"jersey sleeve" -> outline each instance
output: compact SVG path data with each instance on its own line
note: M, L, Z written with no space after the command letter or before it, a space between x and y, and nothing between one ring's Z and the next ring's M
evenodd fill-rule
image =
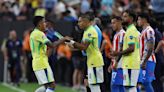
M44 33L40 33L36 36L36 40L44 44L48 42L49 42L49 40Z
M120 40L119 38L119 44L123 44L123 41L125 33L122 32L119 36Z
M151 41L149 40L155 41L155 34L153 30L147 30L146 35L145 33L146 37L145 35L147 41Z
M97 37L96 32L92 31L90 31L86 33L85 32L84 41L90 42L94 41L92 40Z
M135 38L136 38L134 33L133 32L129 32L127 38L127 43L130 44L134 44L135 42Z

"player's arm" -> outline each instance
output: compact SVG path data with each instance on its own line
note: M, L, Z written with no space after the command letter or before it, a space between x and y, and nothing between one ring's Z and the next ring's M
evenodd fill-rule
M86 50L90 44L90 42L88 41L87 41L80 43L76 42L72 42L75 49L76 48L82 50ZM71 41L72 41L72 40L71 39Z
M119 55L126 55L131 53L134 52L135 46L134 42L133 44L129 44L128 46L130 46L125 50L121 51Z
M147 43L147 54L146 52L142 59L142 66L140 66L144 69L146 66L146 64L149 58L152 54L154 48L155 42L156 41L152 38L151 38L147 41L146 45Z
M128 40L127 39L128 43L128 48L119 52L113 52L112 55L115 56L120 56L129 54L133 52L134 52L135 48L135 37L132 35L127 38Z
M121 60L122 55L120 53L120 56L119 54L117 58L116 56L116 62L119 62L120 58ZM120 47L120 51L124 50L123 49L123 44L121 42Z
M60 44L64 42L64 40L60 40L56 41L53 43L49 41L46 42L46 45L51 48L55 48L56 47Z
M56 41L53 43L49 41L46 42L46 45L51 48L55 48L59 45L65 42L66 41L68 41L72 39L72 38L66 36L66 37L63 38L58 40L59 41Z
M156 42L152 40L148 40L150 41L147 41L147 47L148 49L146 55L144 59L144 61L147 61L151 55L153 51L155 43Z
M83 39L82 43L74 42L76 41L71 40L70 42L70 44L71 42L75 49L76 48L82 50L86 50L90 44L96 36L94 32L90 32L90 33L83 34L85 35L85 37L83 37Z
M104 39L101 46L100 51L102 52L104 49L106 44L106 40Z

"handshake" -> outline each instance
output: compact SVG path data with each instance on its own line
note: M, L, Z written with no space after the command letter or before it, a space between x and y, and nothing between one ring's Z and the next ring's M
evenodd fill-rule
M63 38L64 41L66 45L67 45L72 48L74 48L74 46L73 46L75 42L73 39L73 38L67 36Z

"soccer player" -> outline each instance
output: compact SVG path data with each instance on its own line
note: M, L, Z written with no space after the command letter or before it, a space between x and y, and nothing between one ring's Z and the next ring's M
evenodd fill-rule
M150 25L149 22L149 18L147 14L143 13L138 16L138 21L137 19L138 26L142 27L142 30L140 40L141 60L141 68L140 73L139 80L138 82L142 83L144 86L146 90L146 92L154 92L154 90L151 83L152 83L152 82L155 78L154 73L156 61L154 50L155 42L155 33L153 29Z
M70 40L69 36L55 42L55 44L52 44L50 40L48 39L44 33L46 27L45 22L45 18L41 16L35 16L33 20L33 21L35 28L31 34L30 35L30 46L32 54L33 60L32 59L32 64L33 70L35 74L40 85L45 85L40 87L34 92L54 92L55 86L53 74L48 62L47 50L47 46L53 48L54 48L60 44L65 42L66 40Z
M124 92L125 89L124 88L122 84L123 84L123 75L121 66L122 62L123 61L116 59L119 57L114 57L112 60L113 63L109 66L109 69L113 68L112 74L111 89L112 92ZM116 33L114 36L113 43L113 52L118 52L122 50L123 45L123 41L125 33L124 29L122 27L122 21L121 17L116 17L118 16L114 17L113 17L111 21L112 27L113 30L117 32Z
M123 50L119 52L112 52L113 56L119 56L119 58L122 54L121 60L123 63L121 64L121 68L123 68L123 83L122 85L126 87L126 91L131 92L137 92L137 87L136 89L139 74L140 64L140 53L139 42L139 38L140 34L133 23L135 19L135 15L132 12L126 11L123 14L123 23L127 26L126 29L126 33L124 37L123 46Z
M78 22L79 27L84 30L83 38L82 39L82 43L79 43L72 40L70 42L74 47L75 48L82 50L85 50L87 55L87 59L88 75L88 80L89 86L91 90L91 92L101 92L99 83L100 84L104 82L103 69L104 64L102 55L99 49L99 48L98 44L99 46L98 32L97 34L96 30L92 24L92 22L94 18L92 15L88 14L83 14L85 15L80 16Z

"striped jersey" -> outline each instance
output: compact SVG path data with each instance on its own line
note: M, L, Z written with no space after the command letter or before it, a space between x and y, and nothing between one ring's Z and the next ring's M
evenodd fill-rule
M147 26L146 29L142 30L140 40L140 54L141 52L140 56L141 54L141 59L143 59L143 58L147 52L148 50L147 45L147 41L152 40L153 40L155 44L155 34L154 30L151 26ZM151 56L149 57L148 61L151 61L156 62L156 60L154 50L153 51L153 52Z
M124 34L125 36L125 31L122 29L114 35L113 44L113 51L115 51L119 52L120 51L123 44ZM118 68L121 67L121 61L119 61Z
M122 29L114 35L113 44L113 51L120 51L120 48L123 43L124 35L125 35L125 31Z

